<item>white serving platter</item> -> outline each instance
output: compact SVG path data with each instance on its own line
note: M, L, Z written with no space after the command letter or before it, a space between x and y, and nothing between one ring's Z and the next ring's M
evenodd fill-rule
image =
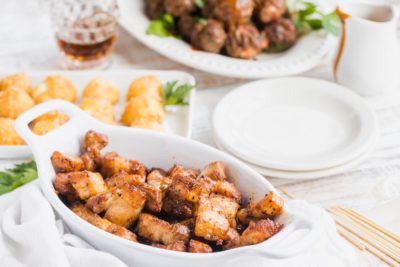
M147 35L146 30L150 22L144 12L144 0L119 0L120 15L119 24L129 33L146 46L167 57L182 64L210 73L226 76L251 79L258 78L275 77L299 74L309 70L318 65L326 54L333 46L335 42L335 38L323 32L313 32L301 37L295 45L287 51L282 53L272 54L263 53L255 60L246 60L233 58L222 55L193 50L190 45L183 41L172 37L168 38L161 38L154 36Z
M52 71L26 72L33 86L44 80L49 75L60 75L72 80L76 87L79 98L77 103L79 103L82 92L87 83L92 79L98 77L103 77L110 80L116 84L120 90L120 99L115 108L117 122L124 109L125 97L130 83L137 78L147 75L154 75L160 78L163 84L167 82L177 80L179 84L187 83L195 86L195 81L194 77L187 73L178 71L137 70L131 70L127 71L86 71L80 72L76 71ZM164 125L166 134L174 134L186 137L190 137L195 90L192 90L188 99L189 105L178 107L167 107ZM0 159L14 159L31 157L31 152L28 146L24 145L18 146L0 146ZM12 73L0 73L1 78Z
M364 153L375 140L378 133L378 123L374 112L361 97L343 87L333 83L321 80L301 77L294 77L271 80L262 80L246 84L231 92L221 100L214 111L213 122L214 133L221 145L234 155L253 164L267 168L289 171L311 171L334 167L351 161Z

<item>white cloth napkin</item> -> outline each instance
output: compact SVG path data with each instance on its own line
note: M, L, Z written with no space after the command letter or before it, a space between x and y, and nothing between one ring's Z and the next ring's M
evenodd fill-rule
M61 220L58 220L50 205L42 193L37 182L33 182L25 186L0 197L0 267L111 267L126 267L128 266L110 254L93 249L90 245L78 237L68 233ZM333 220L321 209L301 201L294 201L297 208L302 211L307 212L307 216L312 216L323 230L319 240L315 240L315 246L299 256L284 260L268 260L251 256L251 258L243 257L243 260L232 262L231 266L294 266L298 267L302 266L353 267L358 265L354 249L337 235Z

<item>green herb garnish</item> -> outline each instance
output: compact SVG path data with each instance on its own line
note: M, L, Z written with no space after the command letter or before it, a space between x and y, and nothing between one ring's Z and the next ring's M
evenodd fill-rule
M165 106L177 105L178 106L184 105L188 105L187 98L191 90L194 89L194 86L189 84L177 85L177 81L172 81L174 82L169 82L164 85L163 88L163 101Z
M173 31L175 27L175 21L172 15L168 14L164 14L159 18L150 22L150 24L147 29L146 34L150 35L154 35L160 37L172 37L170 36L176 37L173 33Z
M340 32L341 24L340 19L335 10L330 13L324 14L318 10L316 5L313 3L301 0L297 0L294 6L290 7L290 12L295 22L296 27L301 34L303 34L315 30L323 29L327 32L332 34L338 36Z
M203 8L205 4L204 1L205 0L195 0L195 3L197 7L201 9L202 8Z
M10 192L19 187L37 178L38 177L36 163L33 161L26 163L17 164L14 168L10 169L6 169L5 171L0 172L0 195Z

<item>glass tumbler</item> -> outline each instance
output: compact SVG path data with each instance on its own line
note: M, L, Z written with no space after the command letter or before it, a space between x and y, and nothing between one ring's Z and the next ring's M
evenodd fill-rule
M61 54L61 67L65 69L75 70L86 69L105 69L111 64L111 54L114 49L117 37L118 25L117 27L118 8L116 0L49 0L51 18L57 41Z

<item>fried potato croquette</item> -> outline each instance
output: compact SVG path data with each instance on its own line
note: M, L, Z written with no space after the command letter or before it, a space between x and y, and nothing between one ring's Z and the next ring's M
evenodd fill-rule
M119 90L115 84L114 84L110 81L104 78L96 78L92 80L88 83L88 84L84 89L82 94L83 98L95 98L105 100L109 102L113 105L115 105L119 100Z
M0 145L21 145L25 144L24 140L19 136L15 129L15 120L8 118L0 118Z
M165 131L164 127L160 122L156 121L138 120L129 125L130 126L132 127L146 129L153 130L161 132Z
M48 100L53 99L60 99L68 101L72 103L76 102L77 97L76 88L74 84L68 79L62 76L48 76L45 80L36 86L32 89L31 94L32 98L34 99L36 103L41 103Z
M127 239L131 241L137 242L137 238L135 234L124 227L115 224L111 222L106 219L104 219L99 216L91 211L81 204L76 204L71 207L73 212L77 214L77 215L91 224L103 230L120 237Z
M33 107L35 103L29 95L25 91L13 88L0 92L0 117L15 119L22 113L29 109Z
M164 117L164 112L162 104L159 101L152 98L144 97L133 97L126 103L125 108L120 120L121 123L128 126L132 125L136 123L140 124L140 122L144 120L150 122L156 122L162 124Z
M115 124L115 112L114 107L111 102L107 100L99 98L83 98L80 104L80 108L85 111L90 115L93 117L98 119L106 123L113 124Z
M57 128L65 123L69 120L69 117L64 113L56 111L52 111L45 114L39 117L32 121L29 125L33 132L37 134L38 135L43 135Z
M128 101L136 97L141 97L152 98L160 102L162 101L162 84L160 80L155 76L144 76L133 81L129 87L128 92L126 96L126 100Z
M10 75L4 78L0 81L0 91L4 91L9 89L11 88L23 90L29 94L31 90L31 85L29 80L26 74L20 73L16 74Z
M171 224L166 221L160 219L155 216L146 213L142 213L139 218L137 226L137 233L141 236L153 242L161 243L165 245L169 245L175 241L182 241L186 243L189 241L189 231L188 227L180 224Z

